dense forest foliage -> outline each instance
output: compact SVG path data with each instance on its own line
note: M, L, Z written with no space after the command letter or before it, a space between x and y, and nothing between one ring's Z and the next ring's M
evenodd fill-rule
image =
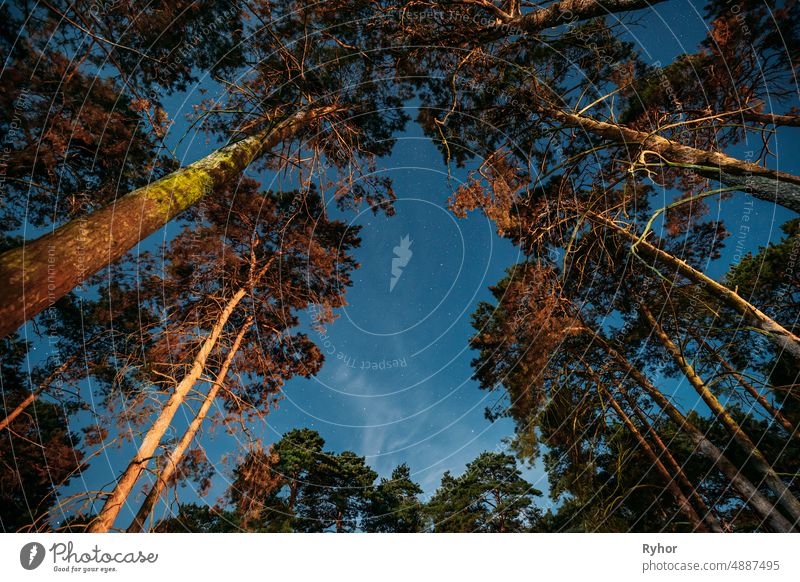
M0 5L2 186L0 205L0 527L3 531L308 532L558 532L567 531L800 532L800 181L786 169L799 124L800 4L792 0L709 0L700 7L707 34L697 47L665 64L645 57L628 34L647 12L680 0L332 0L323 2L179 0L146 4L125 0L17 1ZM346 307L363 233L344 218L360 211L393 217L398 198L381 164L413 121L437 147L444 172L466 171L469 179L437 194L461 220L480 212L522 256L472 309L473 337L465 338L476 385L495 396L486 421L513 421L514 433L424 493L409 462L381 477L358 452L326 450L324 435L308 427L291 430L269 445L251 437L248 427L279 413L287 381L318 375L326 358L316 338ZM715 264L725 246L736 245L750 218L719 211L738 196L751 208L792 216L765 247L743 247L734 264ZM202 445L215 429L239 437L223 498L203 498L221 466ZM200 159L182 160L167 132L181 122L214 146ZM78 486L87 467L134 450L100 491ZM547 474L549 502L522 469L539 462ZM176 96L191 101L190 120L172 119L169 105ZM278 188L254 178L254 172L282 177L291 188ZM211 82L224 89L222 100L204 95ZM182 498L190 482L198 499ZM137 506L132 521L122 509Z

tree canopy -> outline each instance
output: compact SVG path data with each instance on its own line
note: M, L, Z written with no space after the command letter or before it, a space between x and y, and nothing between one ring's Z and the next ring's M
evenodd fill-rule
M800 59L800 2L706 0L695 45L662 63L632 31L655 26L647 17L678 0L490 0L174 1L159 3L20 0L0 7L0 142L0 281L0 526L4 531L519 532L558 531L798 531L800 527L800 392L800 176L791 157L800 120L796 81ZM398 142L422 137L438 151L434 167L447 188L428 196L462 222L483 217L517 255L500 280L483 280L463 311L445 309L461 351L435 374L464 359L486 405L487 422L506 422L513 434L491 451L437 473L438 487L410 456L388 468L355 445L331 449L315 428L296 426L269 443L254 435L300 386L296 379L318 379L334 357L325 333L346 311L361 257L376 258L361 243L397 212L398 196L390 171L414 166L396 152ZM113 457L99 491L75 486L84 473ZM355 397L378 397L406 379L396 369ZM776 234L750 232L758 213L774 217ZM215 431L232 437L229 451L208 457ZM546 474L547 486L527 480L531 464ZM205 496L227 478L225 493L212 502ZM391 305L370 305L389 319ZM347 372L338 381L357 384Z

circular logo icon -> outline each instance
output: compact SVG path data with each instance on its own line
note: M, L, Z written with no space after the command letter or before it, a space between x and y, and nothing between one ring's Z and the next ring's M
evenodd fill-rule
M45 549L42 544L35 542L30 542L23 546L20 552L20 562L23 568L27 570L33 570L40 566L45 557Z

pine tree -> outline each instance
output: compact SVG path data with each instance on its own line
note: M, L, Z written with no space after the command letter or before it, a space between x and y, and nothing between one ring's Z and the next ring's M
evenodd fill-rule
M426 509L432 521L434 532L470 532L503 533L535 531L541 512L535 505L534 499L542 493L523 479L513 456L503 453L487 453L482 454L468 465L464 474L458 477L445 473L440 486L430 500Z
M382 478L376 486L371 498L365 525L365 529L370 532L393 533L411 533L423 531L425 524L423 505L419 498L423 492L421 488L412 478L411 471L408 465L402 464L393 470L389 479Z
M327 220L322 202L313 190L307 193L302 208L293 208L294 192L284 196L258 192L256 182L248 181L238 190L205 206L195 222L173 241L166 256L166 269L139 284L161 290L160 300L166 300L172 323L168 319L139 369L142 382L161 388L167 394L138 446L138 450L107 499L89 531L105 531L112 527L120 510L157 450L176 413L204 376L217 365L218 376L236 373L251 374L259 380L231 389L232 380L220 379L235 417L262 416L269 411L283 382L295 375L309 376L317 372L325 358L305 334L296 331L299 311L317 305L322 323L332 316L333 310L343 305L345 288L350 284L349 272L357 265L347 253L359 243L355 230L338 221ZM182 455L173 451L174 458L165 465L172 474ZM230 335L231 348L221 348L225 334ZM200 255L205 260L201 266L194 263ZM145 516L141 514L136 521L140 525ZM197 413L204 418L208 408ZM185 452L188 443L178 444Z
M68 416L69 409L58 404L40 400L27 408L0 431L0 527L4 533L27 529L37 531L49 529L49 521L63 516L58 489L66 485L86 468L80 436L71 432ZM22 388L26 374L23 370L24 345L7 338L2 341L0 356L0 385L3 395L1 415L14 408L24 396Z
M391 150L394 131L403 128L406 118L398 107L403 100L392 86L380 82L380 76L391 71L387 58L357 59L367 50L380 48L381 34L358 27L359 18L345 24L338 21L337 6L308 5L299 9L291 2L253 3L254 28L242 50L260 63L248 81L231 83L223 103L198 103L200 110L234 112L232 116L201 113L197 122L226 145L199 160L124 194L111 197L112 202L87 214L85 218L70 220L47 234L0 254L0 276L9 282L0 296L0 336L6 336L99 270L120 260L133 246L209 195L235 183L254 163L265 162L276 171L296 167L281 154L271 156L281 145L314 153L298 163L300 181L307 185L314 174L329 185L342 205L369 202L374 208L389 211L393 195L388 180L371 171L375 159ZM193 73L190 60L175 71L168 72L169 86L188 81ZM213 51L206 42L192 48L189 56L213 67ZM213 18L213 13L207 13L197 23L177 17L178 33L203 29L202 19ZM125 10L107 15L116 21L107 32L125 29ZM345 4L354 16L369 9L368 3ZM148 13L143 22L169 17L169 13ZM176 39L168 39L159 49L169 53ZM140 82L148 86L156 81L146 74ZM152 104L139 100L139 106L149 112ZM238 61L238 57L223 67L223 73ZM55 262L60 268L54 273L47 267ZM122 63L117 68L126 72L128 67Z

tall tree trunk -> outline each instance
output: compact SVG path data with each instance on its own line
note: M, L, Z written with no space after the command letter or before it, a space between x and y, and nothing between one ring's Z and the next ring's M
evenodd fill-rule
M668 490L675 500L680 510L686 517L693 527L693 531L708 532L708 528L689 500L683 492L677 482L676 477L671 474L655 451L639 430L614 396L605 386L601 379L589 365L585 365L586 370L597 386L598 390L604 394L619 418L637 441L651 461L654 467L664 480Z
M749 459L753 466L763 478L765 483L769 486L778 497L778 503L783 507L787 514L795 524L800 524L800 504L781 478L776 473L763 454L756 446L747 434L708 388L678 347L671 339L647 306L642 302L638 302L639 309L652 327L656 336L673 359L696 391L718 419L728 430L739 446L749 455Z
M716 349L701 338L693 334L694 339L707 349L727 373L731 375L742 388L755 399L761 407L776 421L786 430L791 437L800 440L800 430L777 408L754 386L731 364Z
M789 114L787 115L757 112L750 110L742 111L741 115L744 120L759 123L777 126L783 126L800 127L800 115Z
M658 154L670 162L672 166L686 169L707 178L741 190L759 199L776 204L800 213L800 176L770 169L754 163L740 160L719 152L708 151L680 144L655 134L632 129L618 124L604 122L582 115L548 107L542 109L542 113L568 127L578 128L608 140L619 142Z
M665 414L680 428L686 432L698 452L709 459L722 474L726 476L745 502L752 507L755 512L774 532L789 532L793 530L793 526L773 505L770 500L757 489L722 452L719 448L715 445L669 401L664 394L653 385L640 370L633 365L629 360L610 345L602 335L586 327L587 332L593 336L595 342L603 348L623 369L626 374L639 384Z
M688 478L682 467L673 456L671 452L634 398L625 387L623 382L619 382L616 387L640 421L645 431L645 436L650 435L658 448L660 457L663 457L676 476L681 485L685 487L690 493L700 511L709 530L719 534L725 530L716 515L707 505L702 496Z
M667 488L675 499L681 512L687 517L695 531L707 532L709 531L705 524L679 486L676 480L667 469L659 457L623 409L610 392L606 391L607 397L612 407L628 429L632 433L665 481Z
M231 364L240 347L243 337L253 321L249 319L241 328L224 361L218 373L214 383L207 394L195 417L187 428L179 442L168 458L164 467L156 479L130 526L126 529L128 533L141 532L147 519L178 466L184 455L203 423L211 406L223 384Z
M148 185L126 194L113 203L84 218L74 219L46 235L0 254L0 281L5 281L0 292L0 337L5 337L69 292L88 277L120 258L139 242L156 231L211 192L239 177L252 162L284 140L295 135L309 122L334 110L331 106L300 112L257 134L224 147L203 158Z
M674 269L689 280L702 288L705 292L710 294L741 315L749 324L765 333L769 337L781 348L800 360L800 338L741 297L737 293L706 275L689 264L643 239L636 234L608 219L595 213L590 213L586 215L593 221L604 224L631 241L635 244L636 251L653 259L660 261Z
M246 293L246 289L240 289L229 301L220 314L215 324L194 360L193 365L189 372L178 384L155 421L146 434L136 454L106 500L100 512L86 530L91 533L106 532L112 527L120 510L155 452L162 438L189 391L197 382L204 370L208 356L216 344L223 329L233 311Z
M767 398L726 361L720 357L720 361L722 364L743 388L786 430L790 437L795 439L800 440L800 429L795 425L777 408L767 400Z
M6 428L29 406L51 385L56 378L62 374L73 364L77 361L79 354L75 354L66 360L52 372L48 376L45 380L41 382L37 388L30 393L0 422L0 431Z
M546 29L580 21L603 17L616 13L648 8L665 0L590 0L560 0L542 8L538 8L525 14L511 15L503 12L498 8L494 13L504 25L503 27L493 26L497 31L493 32L494 38L506 33L508 29L516 29L528 34L534 34Z

